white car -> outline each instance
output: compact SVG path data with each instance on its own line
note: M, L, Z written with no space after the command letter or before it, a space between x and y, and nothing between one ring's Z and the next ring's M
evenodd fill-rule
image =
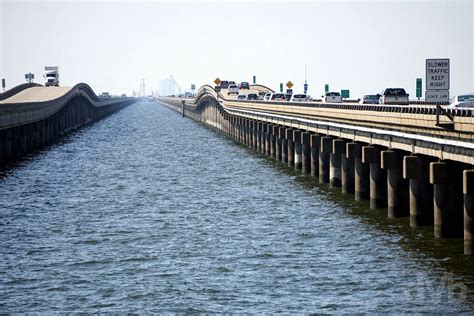
M379 102L381 104L407 105L409 104L409 96L403 88L386 88L381 94Z
M474 109L474 92L470 94L462 95L458 95L454 97L453 96L451 103L445 108L450 109L465 109L467 108Z
M238 95L239 93L239 89L237 85L235 84L230 84L228 87L228 95L234 94Z
M242 94L241 94L237 96L237 100L246 100L247 98L247 96Z
M258 100L264 100L264 96L265 97L267 93L263 91L262 91L258 93Z
M312 101L312 99L309 95L303 94L296 94L292 96L291 101L292 102L305 102Z
M338 92L328 92L323 96L322 97L322 102L325 103L342 103L342 98L340 93Z
M267 93L264 95L264 99L262 99L267 101L271 99L270 98L272 94L271 93Z

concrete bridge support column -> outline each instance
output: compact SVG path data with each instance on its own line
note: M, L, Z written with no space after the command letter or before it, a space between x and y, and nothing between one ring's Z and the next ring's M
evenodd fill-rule
M262 135L263 123L259 122L257 124L257 148L256 148L258 152L262 152L261 151L263 140Z
M344 151L341 157L341 184L343 193L348 193L353 194L355 190L355 177L354 158L348 154L348 143L345 142L344 147Z
M258 142L258 122L256 121L252 121L252 148L255 150L257 150Z
M332 151L332 143L333 139L332 138L327 136L323 136L322 138L321 136L321 143L319 157L319 182L322 183L329 183L330 179L330 155Z
M434 236L440 238L449 238L462 236L462 230L460 229L463 225L463 208L462 203L463 201L459 181L462 186L462 174L457 165L445 162L432 162L430 165L430 182L433 186L434 214Z
M279 161L283 161L283 140L285 137L285 128L280 126L278 129L278 136L276 144L276 159Z
M474 255L473 233L474 235L474 170L463 170L463 183L464 205L464 253L468 255Z
M271 128L272 132L270 137L271 146L270 155L274 158L276 158L276 146L278 135L278 126L276 125L272 125Z
M311 134L310 138L310 142L311 152L310 151L311 159L311 176L318 178L319 178L319 158L321 150L320 148L321 146L321 136L317 134Z
M387 173L387 195L388 217L393 218L409 216L408 187L408 182L403 177L403 157L400 152L391 150L385 150L381 152L381 166Z
M287 148L287 158L288 166L290 167L294 167L295 161L295 146L293 140L293 134L294 130L290 128L286 130Z
M262 125L262 130L261 134L262 140L262 146L260 151L262 154L266 154L266 152L268 144L268 125L270 124L265 123L263 124Z
M311 172L311 151L310 140L311 134L308 132L304 132L301 134L302 152L302 172L306 174L310 174Z
M332 143L332 149L330 155L330 183L331 187L341 187L342 183L341 164L341 157L345 152L345 144L344 140L340 139L335 139Z
M271 155L271 140L272 126L271 124L267 124L265 131L266 132L265 137L265 154L269 156Z
M409 181L409 195L410 217L410 227L416 227L424 225L433 225L433 188L429 181L429 164L422 157L416 156L405 156L403 162L403 177Z
M370 165L362 162L362 145L356 142L346 143L346 155L349 159L353 159L354 163L354 192L356 201L367 200L370 198L370 180L369 169Z
M302 170L302 152L301 135L301 131L296 129L293 133L293 139L295 151L294 158L294 164L295 170Z
M282 139L282 160L280 160L284 163L288 163L288 148L287 133L292 130L284 127L284 131Z
M250 120L246 119L244 119L244 136L245 140L244 143L246 146L250 146Z
M364 146L362 152L362 163L370 163L370 206L372 209L381 208L387 208L387 180L386 171L381 168L380 159L380 149L375 146Z

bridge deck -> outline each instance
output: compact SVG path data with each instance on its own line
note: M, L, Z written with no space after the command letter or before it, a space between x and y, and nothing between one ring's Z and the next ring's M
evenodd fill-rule
M4 100L0 101L0 104L23 103L32 102L44 102L60 98L67 93L73 88L71 87L31 87L20 92Z

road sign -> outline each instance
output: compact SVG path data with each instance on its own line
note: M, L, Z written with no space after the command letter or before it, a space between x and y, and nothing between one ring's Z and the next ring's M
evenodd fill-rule
M293 87L293 83L290 81L289 80L286 84L287 88L290 89Z
M449 90L428 90L426 91L425 92L425 96L426 102L432 102L436 103L441 102L449 102Z
M215 84L219 86L221 82L222 81L218 78L217 77L214 81Z
M220 92L221 91L221 87L219 86L215 86L215 90L216 92Z
M280 92L283 92L283 83L280 83Z
M195 88L195 84L191 84L191 90L195 90L196 86Z
M30 73L26 74L25 73L25 78L28 82L32 82L32 81L34 78L34 74Z
M256 77L254 74L253 79L253 84L256 84Z
M5 91L6 83L4 77L2 80L2 87L3 91Z
M422 78L417 78L416 81L416 96L418 99L422 97Z
M329 84L325 84L325 93L329 92Z
M306 82L304 85L304 93L306 94L308 89L308 85Z
M350 90L341 90L341 97L344 98L349 98L350 96Z
M426 59L426 90L450 90L450 59Z

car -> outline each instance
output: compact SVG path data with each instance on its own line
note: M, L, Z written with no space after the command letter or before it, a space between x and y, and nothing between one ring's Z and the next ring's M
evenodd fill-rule
M242 94L240 94L237 96L237 100L246 100L247 98L247 96Z
M269 101L286 101L286 99L285 94L279 93L272 93L269 99Z
M255 93L249 93L247 96L247 100L258 100L258 95Z
M469 108L474 109L474 93L470 93L472 94L460 95L454 96L451 101L451 103L445 108L452 109L464 109Z
M290 101L293 102L305 102L312 101L312 99L309 95L303 94L296 94L294 95L293 95Z
M264 99L262 99L267 101L271 99L270 98L272 94L273 93L267 93L264 95Z
M362 99L358 102L361 104L379 104L379 100L381 95L379 94L375 94L377 95L364 95Z
M264 98L267 93L268 92L263 91L259 91L261 92L258 92L258 100L264 100Z
M342 98L340 93L338 92L328 92L323 96L322 97L322 102L325 103L342 103Z
M249 89L250 87L249 83L247 82L242 82L238 85L239 87L239 89Z
M220 86L221 89L227 89L229 85L229 82L227 81L221 81L219 86Z
M237 85L233 84L229 84L228 89L227 87L228 91L228 95L234 94L238 95L239 93L239 87L238 89Z
M381 94L379 101L380 104L387 104L404 105L408 105L409 103L409 94L406 93L405 89L401 88L386 88Z

